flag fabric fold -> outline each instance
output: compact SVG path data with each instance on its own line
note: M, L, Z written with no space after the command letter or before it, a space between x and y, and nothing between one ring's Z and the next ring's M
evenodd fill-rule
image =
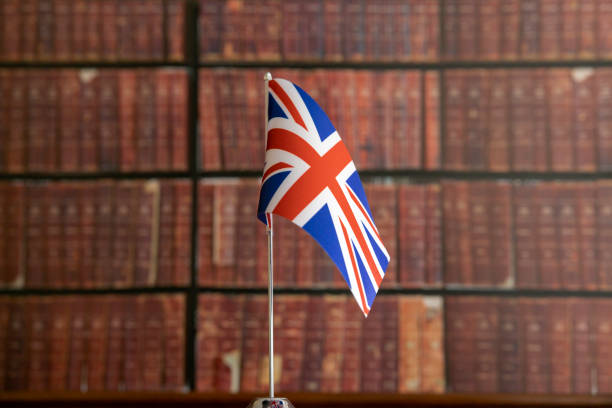
M364 189L351 157L334 126L319 105L300 87L284 79L269 80L265 159L257 217L268 226L271 214L279 215L291 221L309 233L333 260L363 312L367 316L383 279L390 257L382 242L374 222Z

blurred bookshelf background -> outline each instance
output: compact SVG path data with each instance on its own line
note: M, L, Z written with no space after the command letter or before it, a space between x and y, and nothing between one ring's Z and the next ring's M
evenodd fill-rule
M378 227L392 259L370 317L365 321L334 265L309 236L281 218L275 232L277 393L288 394L296 406L384 405L445 406L603 406L611 403L612 381L612 39L612 0L200 0L1 0L0 5L0 405L11 406L198 404L241 406L267 390L267 265L264 229L255 216L263 157L264 72L291 80L307 90L329 115L360 170Z

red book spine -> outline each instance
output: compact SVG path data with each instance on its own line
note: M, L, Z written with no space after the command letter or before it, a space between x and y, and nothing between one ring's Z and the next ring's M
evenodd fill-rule
M23 286L26 280L26 245L29 229L26 229L26 220L29 220L29 206L26 200L26 186L20 182L14 182L9 185L7 189L7 205L6 214L7 218L6 229L6 254L11 254L6 261L6 274L4 279L8 287L18 288Z
M596 170L597 166L596 134L597 120L597 109L595 98L595 84L596 78L594 69L583 68L572 70L573 90L573 115L575 151L575 163L577 171L585 171L592 172Z
M26 315L27 302L32 301L24 298L13 298L9 306L9 326L10 330L6 330L8 335L6 345L7 360L6 369L6 391L25 390L28 388L27 378L28 347L28 334L27 323L29 316Z
M171 61L181 61L185 59L185 46L184 42L185 22L185 18L186 14L185 7L186 2L182 0L171 0L166 3L167 30L165 34L167 37L168 51L167 59Z
M125 328L124 330L123 347L124 351L123 374L125 390L132 391L143 389L143 378L142 361L144 354L139 352L142 348L144 344L143 326L145 318L144 309L145 296L134 296L126 299L123 305L124 309L123 311Z
M456 40L458 47L458 51L457 55L459 59L475 60L479 53L477 40L478 22L479 2L472 0L460 0L456 2L457 34L458 38Z
M70 321L71 307L73 300L69 297L65 297L60 299L54 299L50 306L50 314L48 338L49 346L49 365L50 369L49 374L48 387L49 391L65 391L67 386L68 367L70 344Z
M102 71L99 76L100 91L99 112L100 125L99 132L100 154L100 169L103 171L114 171L119 169L119 141L118 137L119 131L119 109L118 99L119 93L117 71Z
M310 287L315 284L315 248L318 244L310 235L301 231L296 231L296 244L297 258L300 262L296 262L296 285L303 287ZM264 230L258 222L256 233L263 234Z
M80 247L81 265L79 284L81 287L90 288L94 286L93 276L95 265L95 241L96 237L97 199L97 192L95 185L87 183L81 187L79 193L79 202L81 219L80 220L80 233L79 238L81 242Z
M540 57L540 51L539 47L540 43L540 17L541 19L540 5L538 0L521 0L520 11L520 31L519 35L520 41L520 56L524 59L534 59Z
M180 391L185 389L184 369L185 359L185 341L184 337L185 305L185 298L180 295L168 295L163 297L165 314L164 327L165 327L164 338L165 338L163 355L164 355L163 365L164 369L164 388L168 390Z
M479 2L477 21L476 27L477 27L476 41L478 42L477 46L479 57L486 60L499 60L501 55L502 23L501 7L504 2L501 0L492 0L494 1Z
M134 284L137 286L151 286L156 282L157 268L156 262L157 256L159 209L159 183L156 179L144 183L139 189L136 219L135 226L135 255Z
M274 0L265 0L256 4L254 12L255 16L254 32L256 51L255 52L259 59L271 61L280 60L281 56L280 29L281 31L281 13L282 9L278 7ZM322 15L321 19L325 18Z
M346 60L363 60L365 56L365 5L360 2L349 2L344 4L344 9L346 17L344 28L345 30L343 34L344 38L344 56Z
M512 219L512 186L508 183L498 182L489 184L488 192L489 202L489 222L491 246L491 269L492 283L506 287L514 287L514 282L512 254L513 250L512 239L512 232L513 228Z
M610 382L612 375L612 370L609 365L604 363L612 357L612 347L610 340L611 329L610 318L608 312L611 302L607 299L591 299L592 323L591 331L592 343L594 349L593 356L594 361L592 370L596 372L596 378L593 382L591 392L594 388L597 393L607 394L611 391Z
M262 368L260 364L259 345L261 341L267 340L267 335L260 329L266 325L266 317L267 305L266 298L262 296L248 296L245 300L244 318L242 322L242 334L240 392L252 392L261 391L258 382L259 374Z
M0 70L0 122L5 124L5 126L0 127L0 170L4 172L8 171L7 163L8 159L7 155L8 137L9 133L8 126L10 123L10 108L11 80L12 78L11 71L7 70ZM0 13L0 19L4 18ZM0 12L3 10L0 7Z
M0 366L6 368L0 371L0 391L6 391L6 380L8 376L6 369L9 357L7 353L7 345L9 337L10 323L10 306L11 298L0 298L0 329L0 344L3 344L0 348Z
M417 316L420 320L420 331L422 332L420 350L422 350L422 359L420 360L421 380L420 390L424 392L433 393L443 393L445 390L445 358L443 346L444 342L443 317L443 301L441 297L423 297L424 309L421 316Z
M598 4L598 8L597 12L598 16L597 32L598 56L600 58L609 58L612 54L612 38L610 38L609 33L612 28L612 4L605 1L600 1ZM572 34L576 34L575 30ZM577 6L573 3L574 7Z
M385 272L385 277L386 287L398 285L399 281L399 273L396 260L398 251L397 244L397 238L398 234L396 222L397 220L397 188L393 185L370 185L370 192L365 194L374 201L378 201L378 205L372 205L372 214L379 232L381 242L384 244L390 257L390 261Z
M23 16L20 11L20 0L7 0L2 3L4 18L3 23L3 27L0 28L2 39L3 59L11 61L17 60L21 57L23 48L23 30L20 29L23 23Z
M549 387L551 380L550 376L551 372L549 364L550 358L550 349L546 342L549 336L548 306L545 299L535 299L521 298L519 302L521 313L522 332L525 351L524 357L525 361L524 374L525 392L532 394L540 394L550 392Z
M229 282L234 282L235 276L236 249L237 203L237 194L236 185L229 185L216 185L215 190L213 206L213 248L212 259L214 271L214 280L215 284L226 284Z
M13 173L25 172L26 166L27 136L26 124L28 119L28 101L29 75L23 70L11 71L12 83L9 102L9 122L6 151L7 153L7 160L6 167L8 172Z
M398 298L399 306L398 349L397 359L398 361L398 386L397 391L401 393L412 393L421 391L421 367L419 355L422 353L420 340L423 335L423 325L420 324L423 313L423 306L421 297L409 296L403 296ZM432 363L429 367L434 367ZM449 332L453 329L449 328Z
M559 184L541 184L538 189L535 196L535 200L537 212L537 258L539 265L539 270L540 286L547 288L560 288L562 284L562 278L560 274L559 248L557 214L556 204L559 196Z
M136 170L136 144L135 121L136 95L135 97L136 85L136 72L132 70L122 70L118 72L119 78L119 112L120 158L121 156L120 167L121 171L132 171Z
M466 134L464 137L465 143L463 160L466 166L472 169L480 170L484 170L486 166L486 129L483 127L486 122L486 96L488 92L489 84L487 72L482 70L469 73L466 79L466 96L465 129Z
M99 111L100 79L98 73L94 70L82 70L79 74L81 81L81 106L80 115L81 157L81 162L82 170L90 172L99 170L99 151L100 139L99 132L100 122Z
M584 278L580 273L579 246L578 218L579 212L576 192L579 188L579 185L575 183L559 185L557 207L557 231L559 262L561 281L564 288L571 289L579 289L584 287Z
M170 90L170 111L172 127L172 170L187 170L187 158L188 154L187 143L187 100L188 96L187 77L187 72L180 70L176 70L171 73L171 78L173 85Z
M156 149L155 142L156 131L155 126L155 92L153 80L151 73L142 70L137 73L136 104L136 156L137 168L141 171L152 171L155 167L155 153Z
M27 123L26 130L28 143L27 146L27 170L34 172L40 172L45 171L45 157L49 148L47 144L48 131L44 119L44 113L46 109L44 105L44 93L48 84L46 79L41 71L35 71L27 73L27 81L29 82L27 104Z
M342 369L344 354L345 324L346 300L353 301L347 297L325 295L323 300L328 318L325 319L325 340L323 348L323 359L321 365L321 379L320 392L342 392Z
M562 5L560 0L540 0L540 17L539 54L540 58L549 59L561 58L562 54Z
M476 327L475 316L478 306L478 299L471 297L464 297L458 298L450 297L445 300L446 304L445 318L446 336L448 359L448 388L454 392L476 392L476 374L474 367L476 357L475 340Z
M105 367L105 389L108 391L114 391L122 389L124 379L122 373L122 367L124 359L124 342L123 340L125 331L123 311L126 306L122 305L130 299L120 296L110 296L108 299L108 325L107 356Z
M596 370L596 365L592 341L591 337L594 331L595 316L593 316L593 301L589 299L577 299L569 299L569 305L572 322L572 348L570 354L572 357L572 366L573 382L572 392L578 394L586 394L593 393L596 389L596 385L593 381L593 371Z
M108 297L89 299L88 318L90 326L90 330L87 348L88 361L87 362L87 391L102 391L106 390L105 376L106 372L106 362L108 358L107 349L108 351L109 321L108 311L110 308L110 302ZM149 317L152 321L156 316L152 314Z
M135 232L137 208L139 197L135 182L121 182L116 185L116 205L113 229L114 233L113 235L112 284L115 287L125 287L134 283L135 253Z
M474 333L475 349L474 359L475 357L475 386L476 392L490 393L494 393L498 391L499 377L499 362L498 358L499 346L499 324L498 299L492 298L484 298L480 299L475 299L476 304L474 309L475 325L476 332Z
M466 134L465 111L466 107L465 100L465 85L467 72L462 70L444 72L445 78L445 94L444 98L445 110L446 130L444 136L444 168L451 170L460 170L465 169L464 154L465 138Z
M575 58L578 53L579 25L578 16L579 18L579 6L577 2L561 2L562 12L562 30L556 34L562 38L562 57L566 59Z
M45 215L48 197L48 187L43 184L32 184L27 186L27 224L26 231L27 253L27 270L26 274L28 287L44 287L47 278L46 271L47 262L45 251Z
M31 61L37 59L38 23L38 1L34 0L26 0L21 2L22 28L21 56L24 60Z
M218 110L216 86L216 76L213 71L204 69L199 71L199 79L200 89L199 93L200 103L199 102L201 123L200 130L200 140L202 152L202 168L205 170L220 170L222 166L221 155L221 143L218 125Z
M470 231L472 223L469 205L469 182L456 182L456 189L457 193L456 209L458 234L457 238L459 242L458 246L459 264L459 283L466 284L474 284L474 270L472 250L473 243L470 236Z
M520 326L520 310L518 300L514 299L501 299L499 302L499 358L499 392L506 393L517 393L524 392L524 378L525 372L523 367L524 361L522 355L524 351L523 343Z
M422 168L422 150L423 142L422 137L423 133L422 108L422 102L425 97L422 93L423 88L422 83L424 80L422 73L414 71L403 73L406 77L407 93L403 95L407 100L406 110L404 113L404 117L409 126L405 134L397 134L396 137L399 142L396 148L396 152L399 156L396 162L399 168ZM365 112L361 115L367 115Z
M342 365L342 384L341 388L342 392L360 392L361 378L361 346L362 340L361 330L363 319L361 312L352 301L345 302L344 331L344 355L350 358L343 358Z
M167 70L158 70L155 74L154 93L155 91L155 111L154 115L155 123L154 127L155 131L154 139L155 151L151 156L155 158L154 163L155 169L162 170L169 170L171 162L171 128L172 124L170 114L170 101L169 99L171 83L171 73Z
M146 60L150 55L152 46L151 41L151 29L149 25L149 17L147 14L147 2L151 0L142 0L138 1L130 2L130 11L132 34L134 48L130 60Z
M143 372L143 385L145 390L157 391L162 389L163 369L163 356L164 352L163 347L164 333L163 321L164 313L162 299L158 296L145 298L144 309L147 317L145 318L143 330L144 338L143 343L143 362L142 366Z
M596 133L597 137L596 144L598 152L598 170L603 171L612 169L612 131L609 130L612 125L612 72L605 70L598 70L596 80L596 90L597 116L595 122L597 126Z
M67 390L74 391L85 391L87 388L87 379L86 375L87 359L86 360L88 334L89 326L87 313L88 305L87 299L83 297L76 297L73 304L70 323L70 342L68 368Z
M494 282L494 270L492 266L492 245L491 238L493 221L489 214L490 202L488 197L490 182L474 182L469 184L469 200L468 204L470 213L470 222L469 231L471 243L471 255L473 259L473 270L474 278L472 282L462 282L478 285L492 285Z
M9 255L6 250L7 248L7 232L6 232L8 224L8 204L10 188L10 184L4 182L0 184L0 288L6 287L12 271L9 271L7 266ZM0 378L0 388L4 383Z
M119 18L118 11L118 3L114 0L108 0L101 3L101 20L104 22L101 27L101 35L102 41L100 54L102 58L107 61L113 61L117 60L119 43L118 32L119 34L118 25Z
M442 284L442 265L443 261L442 254L442 227L441 188L439 184L430 184L425 187L426 191L425 200L425 217L426 221L425 240L425 255L426 259L425 274L425 280L428 286L438 286Z
M440 13L439 8L439 2L429 2L427 1L422 3L425 14L423 20L423 31L425 34L425 46L426 44L424 59L429 60L435 60L439 59L440 47L439 29L436 24L428 24L432 21L437 21Z
M220 392L231 392L235 393L239 391L240 355L241 351L242 329L242 324L244 309L244 302L245 298L241 296L226 296L221 299L221 310L220 319L218 324L219 336L219 351L216 356L215 367L216 369L214 387L215 391ZM279 315L282 319L282 307L279 307Z
M59 170L66 172L75 172L81 169L80 152L81 154L80 119L81 115L80 111L81 107L81 85L78 75L78 71L72 70L61 70L59 76L60 86L59 90L60 94L59 112Z
M308 392L318 392L321 387L322 367L325 337L325 322L324 318L326 310L324 301L317 297L310 297L306 300L307 314L307 318L304 329L304 339L303 362L301 376L301 383L299 389Z
M260 86L261 76L261 71L257 70L247 71L246 94L247 92L246 109L246 120L245 129L249 128L248 123L256 123L261 120L261 113L264 106L264 100L265 96L262 87ZM253 168L258 168L261 158L265 156L265 146L261 141L266 139L264 128L260 126L247 133L248 136L244 139L248 142L246 148L248 156L244 167ZM312 87L311 96L324 103L327 100L321 100L322 95L319 95L316 91L321 88L319 84L325 78L319 73L315 73L310 77L315 86ZM308 85L305 82L304 86Z
M284 313L281 311L280 327L286 327L284 334L281 339L281 359L282 361L281 376L279 383L279 390L296 391L300 389L301 377L304 361L304 356L303 352L305 344L305 327L307 319L307 296L291 296L283 299L286 306Z
M426 212L425 187L420 185L408 185L402 184L398 186L398 196L397 200L398 212L398 243L399 247L397 251L398 257L399 281L403 287L421 287L425 281L425 270L426 260L425 248L430 244L426 237L426 228L428 220L428 215Z
M514 197L514 211L515 255L515 262L517 286L521 287L534 288L538 286L539 280L538 266L537 261L538 257L537 253L538 243L536 226L538 222L538 213L535 201L535 194L539 191L539 186L535 185L518 185L514 187L513 195Z
M441 203L442 202L443 247L444 251L443 257L444 263L444 283L453 283L455 284L460 282L460 267L459 262L460 258L459 249L459 220L455 204L458 199L458 195L456 183L451 181L446 181L442 183Z
M232 86L232 95L231 97L233 108L232 114L234 123L236 155L233 159L235 164L232 168L239 169L243 169L251 167L249 164L251 160L250 153L249 133L255 133L248 131L247 110L247 89L249 85L248 80L249 74L253 71L234 71L235 78L237 78L239 85Z
M112 241L113 235L113 222L116 206L116 199L115 195L116 189L115 184L111 182L103 182L96 185L97 196L95 198L96 202L95 235L95 242L94 247L95 259L91 275L94 286L99 287L106 287L112 284L109 278L109 271L112 271L113 247Z
M383 357L382 352L383 348L384 332L383 320L389 317L384 312L386 309L389 298L381 298L377 303L377 307L372 309L368 317L363 323L361 329L361 374L360 392L374 393L382 391L383 365Z
M374 116L372 117L372 121L377 124L378 133L384 135L382 140L376 144L375 163L372 164L377 168L387 168L394 167L393 156L394 156L392 140L393 132L393 100L390 96L393 92L393 79L389 72L375 72L372 84L377 84L377 86L373 86L373 91L375 95L373 105ZM326 105L330 105L332 101L325 101ZM327 76L328 72L323 75ZM325 96L329 97L329 93Z
M282 20L283 26L282 30L283 34L282 39L282 51L283 59L288 60L293 60L300 59L301 55L301 51L299 47L299 29L300 7L300 2L293 0L295 1L285 1L282 7Z
M384 315L383 320L381 353L382 367L382 379L381 392L398 392L398 369L399 363L397 358L399 345L398 340L399 316L398 310L399 308L399 297L382 298L385 301L378 305L382 309L380 314Z
M44 256L47 261L47 286L56 288L65 286L67 282L65 274L65 260L64 256L65 246L65 241L62 222L62 198L65 187L63 184L58 184L48 189L47 204L44 216L46 220L45 225L46 250Z
M217 60L221 58L221 47L223 32L222 25L223 23L222 12L225 0L213 0L211 1L200 1L200 12L198 17L199 33L200 55L202 60Z
M123 1L117 1L117 42L118 46L117 53L118 60L135 60L134 52L135 42L132 34L133 22L134 17L131 10L133 2Z
M28 337L28 372L27 389L33 391L43 391L47 389L48 377L50 371L49 362L48 342L46 339L48 328L48 314L49 300L44 298L29 299L26 305L26 309Z
M445 57L449 59L457 59L460 57L459 52L459 27L460 23L458 10L459 6L458 2L450 1L443 1L443 13L444 29L443 36Z
M344 0L332 0L323 2L323 17L324 33L324 60L339 61L343 59L343 34L345 30L344 26L345 22L342 17L344 5Z
M579 33L578 54L579 58L584 59L592 59L596 57L598 50L597 34L596 30L598 23L598 4L602 4L596 0L586 0L579 3L580 10L578 16L580 29Z
M191 254L189 241L191 233L192 205L192 201L191 183L187 181L182 180L175 182L174 187L175 218L174 221L174 260L173 283L177 285L187 285L189 281L190 272L190 256Z
M219 326L222 317L223 299L223 295L212 293L200 297L198 306L199 326L197 342L197 390L200 392L211 392L216 390L215 386L216 370L216 362L220 353L219 349L221 333ZM168 322L167 316L166 322Z
M162 286L170 286L175 284L174 277L174 262L175 258L174 245L174 227L176 215L175 210L176 206L174 190L174 183L170 181L165 181L161 183L160 192L160 208L159 231L158 274L156 283Z
M511 126L512 166L514 171L523 171L534 170L535 164L535 141L532 116L533 108L530 95L533 85L531 76L527 75L525 71L517 72L513 71L509 73L510 81L510 115L509 115Z
M572 93L572 84L568 69L551 69L548 73L549 99L550 142L551 150L551 166L553 171L570 171L575 169L575 160L574 162L576 148L574 139L573 118L572 112L574 111Z
M382 47L383 27L387 22L384 20L383 5L372 2L368 2L364 5L365 11L364 9L365 18L364 16L365 46L365 58L368 60L383 60L384 56Z
M93 2L89 1L86 6L85 21L85 41L84 39L85 50L84 59L91 61L94 60L99 60L101 56L102 45L101 32L103 23L101 20L101 2Z
M501 5L502 26L501 31L502 35L501 42L501 57L506 60L511 59L517 59L519 52L520 13L520 0L511 0L507 1L502 1Z
M425 93L423 96L425 99L425 122L423 125L425 128L424 132L425 138L425 163L422 164L424 168L430 170L440 169L440 146L441 142L440 135L440 100L439 77L440 73L432 71L427 71L424 76L425 86Z
M549 342L547 347L550 351L550 388L549 392L556 394L567 394L571 393L572 387L572 365L571 361L572 357L572 333L570 330L570 323L568 311L568 299L547 299L549 315L547 317L550 323Z
M597 245L599 261L598 272L599 289L608 289L612 287L612 274L607 266L612 259L612 184L608 181L599 181L596 185L597 191L596 195L597 215Z
M401 61L407 61L420 56L413 50L417 50L413 45L414 38L411 34L411 30L413 26L423 27L423 14L412 13L410 3L399 1L390 2L393 9L394 19L392 28L393 32L392 46L394 59Z
M214 222L215 214L213 205L214 201L215 187L210 184L200 184L198 187L199 200L198 231L198 281L201 286L209 286L214 284L213 262L212 260L213 256L214 228Z
M71 58L75 60L84 60L87 46L87 1L83 0L74 0L70 16L72 23L71 25L72 31L70 36L72 40L71 54Z
M149 53L146 58L157 60L164 60L164 34L165 36L163 20L164 22L164 2L160 2L156 0L150 0L146 2L145 9L148 26L148 30L150 45ZM180 30L178 34L182 33Z
M264 230L253 216L253 209L257 207L258 187L255 183L245 183L238 187L238 223L240 230L240 238L237 244L236 250L238 258L236 262L237 276L235 283L245 286L255 286L255 274L257 259L257 239L263 239L264 234ZM305 260L303 257L299 259Z
M407 85L408 73L403 73L399 71L390 71L382 74L385 75L385 85L388 89L389 93L385 99L389 105L389 109L391 113L389 134L384 136L383 142L386 150L385 163L387 167L395 169L400 168L401 158L400 146L402 137L409 133L407 114L408 110ZM345 128L352 129L352 112L345 108L343 119L345 123ZM345 102L348 106L351 102L352 95L347 91L344 97ZM347 140L346 135L342 135L349 150L349 152L353 151L350 145L351 140ZM391 99L388 95L392 95Z
M586 183L577 184L573 194L577 202L577 210L578 236L579 246L578 252L580 260L580 265L579 274L582 278L583 288L591 290L595 290L599 287L598 270L598 251L597 246L598 242L597 205L597 188L595 183L590 182Z
M37 55L39 60L48 61L54 59L55 55L54 44L54 37L53 39L54 32L53 28L55 18L53 4L53 0L38 0L37 45Z

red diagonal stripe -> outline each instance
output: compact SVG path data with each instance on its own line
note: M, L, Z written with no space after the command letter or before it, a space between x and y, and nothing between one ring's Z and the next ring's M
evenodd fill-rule
M272 173L278 170L286 168L291 168L292 166L288 164L283 162L279 162L272 166L265 172L263 176L263 180L265 181L268 176Z
M310 165L319 160L321 157L311 145L301 137L292 132L285 129L276 128L269 130L267 140L266 150L275 149L284 150L299 157Z
M363 215L379 240L382 242L376 228L374 226L368 215L362 206L361 203L354 194L349 187L348 190L351 197L355 202Z
M276 81L277 80L273 80L269 82L269 86L280 99L283 104L289 111L295 122L307 130L306 126L297 109L293 103L291 99L282 88Z
M367 315L369 311L368 308L363 291L361 279L359 275L359 271L356 264L355 257L347 232L341 220L338 221L342 229L345 241L349 252L352 265L357 284L359 291L364 312Z

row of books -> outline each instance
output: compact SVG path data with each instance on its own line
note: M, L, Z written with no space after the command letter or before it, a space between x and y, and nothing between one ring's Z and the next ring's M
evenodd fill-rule
M437 73L414 70L390 70L382 71L360 70L313 70L277 69L272 72L275 77L288 79L304 89L316 100L329 116L351 154L358 168L397 169L412 168L438 168L439 156L439 115L438 78ZM263 150L264 131L262 119L265 103L263 77L265 70L219 68L200 70L199 84L200 132L202 151L202 167L207 170L232 169L260 169Z
M446 356L449 391L463 393L586 394L609 394L612 390L612 368L610 364L612 319L609 312L612 303L611 299L549 298L534 299L530 298L456 297L445 297L445 316Z
M375 306L366 320L351 297L330 295L310 296L275 296L275 362L276 388L282 392L296 391L334 393L343 392L442 393L445 389L443 338L443 303L441 297L408 297L382 296L376 299ZM199 326L197 344L197 390L207 392L264 392L268 386L267 333L265 329L267 316L267 296L205 294L199 301Z
M185 0L3 0L0 4L0 60L5 61L137 61L141 60L180 61L184 60L185 16Z
M184 325L185 303L181 295L127 295L123 296L68 296L0 297L0 391L28 390L33 391L108 391L165 390L180 391L184 389L184 364L185 358Z
M0 70L0 170L8 172L48 172L52 171L71 172L177 170L187 170L187 73L183 70L173 69L89 70L53 69L49 70Z
M83 182L33 183L14 182L0 184L0 287L17 288L77 288L165 286L184 285L190 280L191 186L188 181L152 181L104 181L96 183Z
M608 32L612 26L612 4L606 0L588 0L574 1L552 0L494 0L490 1L468 0L443 0L443 58L454 60L553 60L610 58L612 54L612 43Z
M333 0L329 1L271 0L248 1L242 0L201 0L199 20L200 32L200 60L279 60L370 61L374 60L389 61L434 60L438 55L439 42L438 25L438 2L425 0L395 1L383 1L369 0L365 1Z

